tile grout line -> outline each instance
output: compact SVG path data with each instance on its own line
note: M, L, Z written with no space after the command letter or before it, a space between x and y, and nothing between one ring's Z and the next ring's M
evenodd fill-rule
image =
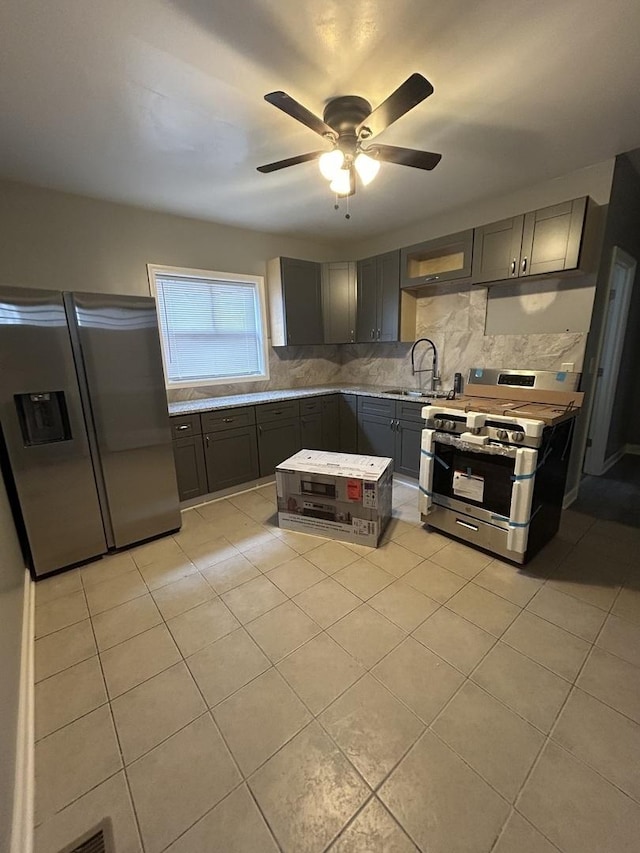
M110 696L100 654L98 652L98 660L108 701L109 713L119 752L121 764L121 768L125 782L130 806L132 810L134 818L138 839L142 850L144 851L144 843L140 823L127 772L120 737L113 713ZM91 612L89 616L91 628L97 648L97 640L93 623ZM83 589L86 599L86 590L83 583Z
M296 647L296 649L291 650L282 660L286 659L289 656L293 654L305 645L306 645L306 643L312 641L310 640L314 638L310 638L310 639L306 641L300 646ZM410 636L412 636L412 632L407 632L399 626L397 627L400 627L406 635L404 638L399 641L387 654L390 654L391 652L392 651L406 639L406 636ZM328 633L328 628L330 628L332 626L330 625L325 628L321 627L323 626L317 626L321 628L321 630L320 632L316 637L321 635L323 633L327 633L327 637L328 636L335 642L336 642ZM579 672L581 672L582 669L584 665L589 658L591 654L592 649L595 647L595 639L591 644L591 648ZM418 740L424 735L424 731L428 730L429 730L429 726L428 725L422 733L421 733L413 744L408 748L407 752L411 750L417 741ZM243 627L248 635L251 636L247 630L246 625L250 624L250 622L248 623L242 624L237 628L233 630L238 630ZM180 650L180 649L177 650L179 651L181 658L181 662L187 663L187 668L189 669L188 664L187 661L187 660ZM209 708L208 704L205 699L205 705L207 709L208 710L203 713L209 713L212 718L213 716L212 710L213 709ZM392 583L393 583L398 580L399 581L401 581L404 576L404 575L399 578L394 577L396 576L392 576L391 575L392 579L389 585ZM374 678L378 681L379 681L372 671L373 667L372 667L368 669L365 668L365 671L368 673L372 674ZM363 604L361 603L368 603L368 602L373 596L369 596L369 598L363 601L364 600L360 599L360 604L357 605L357 607L359 607ZM372 798L376 795L371 795L373 796L369 797L365 803L361 808L356 814L357 814L365 807L366 803L370 802ZM463 687L467 680L470 680L470 676L466 676L466 674L464 677L465 679L461 685L459 689L460 689ZM164 617L162 613L160 613L160 615L163 621L163 623L168 629L167 621ZM323 731L325 731L327 735L331 740L333 742L334 742L330 735L329 734L324 728L320 722L318 721ZM468 583L473 582L474 578L476 577L477 577L477 573L473 578L467 579L466 578L464 579L468 581L467 582L464 586L468 585ZM435 613L436 612L444 606L445 606L445 604L438 602L438 608L433 612ZM284 594L289 601L293 601L293 596L291 596L286 593L284 593ZM601 626L597 636L599 636L606 622L606 617L605 620ZM430 725L432 725L435 721L440 715L444 709L445 708L443 708L432 722ZM480 660L476 666L478 666L487 654L489 653L490 649L485 653L485 654L481 660ZM486 591L491 592L499 597L503 597L498 593L493 592L493 590L492 590L488 590ZM196 684L199 690L199 688L194 678L192 673L189 671L189 673L192 679ZM261 573L264 577L267 573L268 572L263 572L262 570L257 567L256 567ZM270 661L271 665L270 668L277 668L277 665ZM427 620L425 618L415 629L414 627L414 631L418 629L417 628ZM91 619L91 620L92 630L93 628L93 623L92 616L93 615L89 614L89 619ZM233 758L233 754L231 752L223 737L223 741L224 741L226 746ZM425 561L425 559L430 559L428 558L424 558L419 555L415 555L421 557L421 563ZM524 607L520 607L520 613L524 612L526 605ZM544 746L550 737L548 734L543 745L544 748ZM214 595L218 596L219 599L220 597L220 595L216 593L215 588L213 591ZM312 720L317 719L317 716L312 713ZM213 642L217 642L218 639L222 639L225 637L223 636L228 636L228 634L224 635L222 636L224 637L218 638ZM330 705L339 698L339 696L337 697L335 697L330 704ZM246 782L246 780L243 774L241 772L240 774L241 776L244 781ZM616 596L616 600L620 592L623 587L621 587L618 591L617 595ZM436 654L438 653L433 652L433 650L429 649L429 651L439 657L440 656ZM343 690L343 693L351 687L353 686L353 684ZM393 697L397 699L398 699L393 692L394 691L390 691L391 695L395 696ZM202 575L201 571L196 566L196 571ZM343 754L342 751L338 745L336 743L336 746L341 753L342 754ZM612 606L613 608L613 601L608 612L608 615L611 611ZM558 717L556 719L556 723L559 716L562 711L562 707L561 709L558 713ZM351 820L347 825L348 825L355 819L355 815L354 815ZM536 596L538 591L531 597L533 598L529 600L532 600ZM283 748L286 744L274 753L274 755ZM500 638L496 638L496 643L500 641L502 639ZM270 571L276 570L274 569L279 567L277 566L276 566L272 568ZM193 606L195 607L199 606L203 603L201 602L198 604ZM340 619L333 621L332 625L336 623L334 622L340 621ZM351 766L351 762L349 762L349 760L345 755L345 758L349 763ZM204 578L205 582L206 582L210 585L205 576ZM316 584L312 584L309 588L313 588ZM406 549L408 552L413 554L410 549ZM479 777L484 779L482 780L486 782L486 781L480 774L477 774L481 776ZM345 650L350 657L352 657L348 651L346 650ZM189 610L183 612L187 612L195 608L189 608ZM572 691L573 690L570 690L568 695L571 695ZM321 581L327 578L323 578L322 580L317 582L317 583L321 583ZM384 618L388 619L389 618L383 615L385 614L380 614L385 617ZM385 689L388 690L390 689L384 685ZM304 554L298 554L298 556L304 556ZM543 585L544 586L545 585L548 579L548 577ZM470 620L466 620L465 617L459 617L465 619L465 621L469 621ZM388 620L393 624L394 624L393 621L394 620ZM543 666L545 665L540 664L536 661L535 662L539 664L538 665ZM395 767L390 771L391 774L395 768ZM334 577L331 575L327 575L327 577ZM401 761L403 760L404 756L403 754L403 757L399 760ZM495 647L495 643L494 643L491 648ZM243 556L244 556L244 552L240 552ZM504 634L505 632L502 633L501 637L505 635ZM98 652L98 657L100 657L100 652ZM458 694L457 693L458 691L455 692L454 696ZM384 659L385 656L386 658L386 655L384 655L382 659L380 660ZM363 675L359 678L363 678L364 677L364 673ZM150 588L149 590L150 594L152 595ZM450 702L454 697L452 695ZM472 622L469 624L473 624L475 625L476 624ZM373 665L374 667L378 664L377 663ZM549 624L555 625L555 623L551 623ZM354 683L358 683L359 679ZM319 713L321 713L327 709L323 709L323 711ZM344 826L343 829L340 834L344 831ZM179 543L175 543L179 546L180 548ZM305 726L300 731L304 730ZM526 779L524 784L523 782L523 787L526 782ZM335 839L334 840L330 843L334 843ZM388 540L392 542L395 540ZM294 689L294 693L297 697L297 693L296 695ZM127 603L128 602L123 602L123 604ZM431 616L434 614L433 613L429 615ZM259 524L261 523L259 522L255 522ZM83 592L84 590L84 584L83 586ZM86 593L85 595L85 601L86 599ZM451 599L447 599L448 602ZM510 600L508 599L504 599L508 601ZM513 604L515 603L513 602L509 602ZM588 605L588 601L583 603L587 603ZM579 638L583 640L585 639L583 638ZM213 644L207 644L208 646ZM80 661L76 663L81 663L81 661ZM472 669L472 673L475 669L475 666L473 671ZM553 674L557 675L559 674L555 673ZM298 697L301 700L302 702L301 697ZM304 702L302 704L306 706ZM311 721L310 721L308 725L310 725ZM116 730L116 736L117 734L117 728ZM301 733L299 732L295 733L297 734ZM222 738L222 733L220 733L220 734ZM71 627L69 626L63 626L66 627ZM230 697L225 697L225 699L228 698ZM405 547L401 545L400 547ZM340 583L340 581L336 581L339 583ZM271 611L267 611L265 613L269 612ZM94 638L95 636L95 631L94 633ZM136 687L132 688L130 689L136 689L134 688ZM343 694L341 692L340 696ZM115 723L114 725L114 730L115 728ZM476 773L477 773L477 771L473 771ZM187 554L187 558L189 559L188 556ZM342 583L341 586L344 586ZM480 586L478 583L477 586ZM544 618L542 617L537 617L540 618ZM74 624L78 624L76 623L71 623ZM55 632L50 632L53 633L57 633ZM46 636L50 636L48 635L43 635ZM77 664L73 664L72 666L75 665ZM394 544L398 544L400 543L396 543ZM434 552L434 554L436 553L438 552ZM296 593L296 595L298 594L300 593ZM133 600L135 599L131 599L129 600ZM121 605L117 605L115 606L119 606ZM271 610L273 609L275 608L271 608ZM262 614L260 615L264 615L266 614ZM261 617L257 617L255 618L259 618ZM345 617L341 617L339 618L343 618ZM427 619L429 618L431 617L427 617ZM79 621L83 621L85 620L81 620ZM254 621L256 620L252 620L250 621ZM560 626L556 626L554 627L558 627ZM64 629L60 629L58 630L62 630ZM227 633L231 633L233 632L229 632ZM101 662L100 660L100 664L101 666ZM53 676L49 676L47 677L51 677ZM109 699L109 703L110 705L110 701ZM403 700L399 700L397 701L401 701ZM112 718L112 722L113 724L113 720ZM214 723L215 725L215 721L214 719ZM348 589L347 587L344 588ZM461 589L464 588L463 586ZM351 590L348 591L352 592ZM457 594L456 592L454 595ZM304 614L307 615L308 617L308 614ZM482 570L483 569L479 570L482 571ZM420 592L420 590L417 591ZM358 596L357 596L358 598L360 597ZM296 604L296 602L293 603ZM376 609L374 608L373 608L374 610ZM515 620L516 619L512 620L515 621ZM340 645L339 642L338 645ZM206 648L206 647L207 646L203 647ZM615 655L614 655L614 656L618 657ZM280 661L277 662L280 663ZM547 668L545 667L544 667L545 669ZM565 705L561 706L564 707L564 706ZM296 735L292 736L295 737L295 736ZM289 741L286 742L289 743ZM382 784L382 783L383 782L379 783ZM514 810L513 807L512 810ZM279 537L274 537L277 538ZM322 546L317 546L320 547ZM310 549L313 550L315 549ZM359 554L358 557L360 556ZM296 558L291 558L294 559ZM442 567L445 568L447 567ZM143 579L144 581L144 576ZM145 583L146 585L146 580ZM278 606L277 604L276 607ZM520 605L515 605L518 606ZM182 614L177 614L180 615ZM171 617L174 618L176 617ZM567 629L562 629L565 630ZM143 633L145 632L140 632ZM415 639L417 638L412 638ZM122 641L125 642L127 641ZM194 653L195 654L198 652ZM380 662L379 660L378 663ZM165 671L167 670L162 670ZM260 676L255 676L258 677ZM577 675L576 678L578 677ZM286 682L286 677L285 680ZM575 685L575 680L574 683ZM140 682L143 683L145 682ZM247 685L242 685L245 686ZM238 688L241 689L243 688ZM124 691L127 692L129 691ZM204 695L203 698L204 700ZM224 701L226 700L221 700ZM447 705L449 704L448 702ZM513 709L508 709L511 710ZM555 727L555 722L554 725ZM269 756L272 757L274 756ZM256 772L258 771L253 771Z
M550 742L562 749L581 764L593 770L589 765L582 761L570 751L563 748L561 744L553 739L553 734L568 702L573 693L577 689L577 681L588 662L595 647L595 641L599 635L607 619L605 619L579 669L564 700L561 705L549 730L528 772L525 777L513 802L513 810L520 814L517 807L525 788L540 762L544 751ZM531 824L546 838L545 833L533 823ZM617 594L610 606L610 611L617 598ZM603 775L597 774L611 784ZM521 816L528 820L525 815Z

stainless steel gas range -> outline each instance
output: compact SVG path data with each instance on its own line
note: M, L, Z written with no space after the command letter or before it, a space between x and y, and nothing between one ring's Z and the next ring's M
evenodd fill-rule
M442 404L425 406L422 412L427 424L422 434L420 476L420 509L422 520L430 526L511 561L522 564L532 557L557 531L559 526L574 420L584 396L577 390L580 375L575 373L471 368L465 396Z

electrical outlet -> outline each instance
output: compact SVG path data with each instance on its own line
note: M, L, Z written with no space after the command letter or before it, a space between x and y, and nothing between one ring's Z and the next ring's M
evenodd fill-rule
M574 372L575 364L576 363L570 362L565 362L567 363L562 363L561 368L562 371L565 372L570 373Z

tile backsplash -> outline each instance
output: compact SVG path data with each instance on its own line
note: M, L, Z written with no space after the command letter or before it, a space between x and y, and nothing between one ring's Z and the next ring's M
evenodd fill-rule
M563 362L574 362L576 372L582 369L587 332L484 335L489 290L483 287L454 287L442 285L418 297L416 307L416 338L429 337L437 347L442 388L452 388L454 372L461 372L465 379L470 367L479 366L490 368L506 367L559 370ZM328 346L269 348L270 379L266 381L182 389L168 392L171 402L240 393L336 383L431 388L429 371L412 376L410 358L411 343L329 345ZM431 368L432 353L427 344L421 344L415 354L416 369Z

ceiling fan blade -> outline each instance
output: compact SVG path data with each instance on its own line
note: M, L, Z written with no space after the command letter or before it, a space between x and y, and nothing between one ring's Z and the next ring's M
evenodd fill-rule
M366 138L377 135L410 110L434 92L433 86L424 76L418 73L414 73L403 83L365 119L360 124L355 130L359 136L366 127L368 133Z
M264 99L269 103L276 107L303 124L318 134L322 136L328 135L332 138L337 138L337 134L331 127L301 104L281 90L264 95Z
M323 151L316 151L285 159L261 166L257 167L257 170L262 173L268 173L289 167L295 165L317 159L325 152Z
M386 145L376 144L363 149L364 153L371 154L378 159L384 161L426 170L432 170L440 162L442 155L440 154L413 149Z

